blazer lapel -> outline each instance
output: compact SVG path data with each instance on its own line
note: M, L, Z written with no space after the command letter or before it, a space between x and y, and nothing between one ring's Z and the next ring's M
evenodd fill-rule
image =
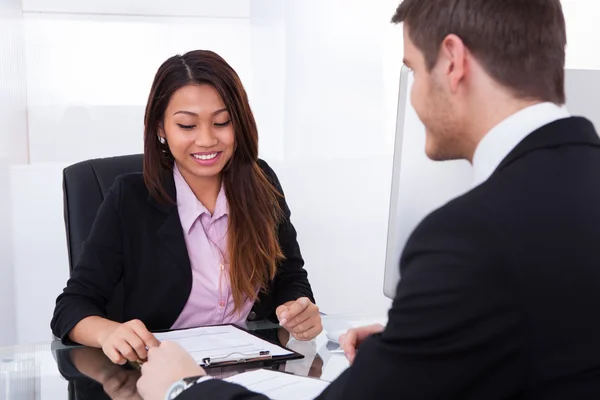
M159 222L159 227L156 232L157 236L161 242L169 251L178 265L186 271L191 271L191 266L189 258L177 207L176 202L176 192L175 185L172 173L167 173L167 175L163 180L163 186L166 192L172 200L172 203L166 203L160 202L149 195L149 202L155 206L161 213L165 217L161 225Z
M600 139L592 123L587 119L580 117L572 117L570 118L561 119L544 126L533 132L520 142L500 164L497 168L494 173L495 174L529 153L538 149L556 147L564 145L585 145L600 146Z

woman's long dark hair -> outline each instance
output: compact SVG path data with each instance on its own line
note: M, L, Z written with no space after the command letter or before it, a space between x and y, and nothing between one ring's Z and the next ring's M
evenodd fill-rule
M234 129L235 143L233 155L221 173L229 206L228 252L230 263L230 277L235 310L239 311L246 299L253 301L257 298L257 289L266 290L269 281L275 278L278 263L284 258L277 237L277 226L283 216L279 202L280 194L270 182L258 164L258 137L256 125L245 90L237 74L223 58L211 51L197 50L170 58L162 64L156 74L145 111L144 147L144 160L143 171L145 183L151 195L159 202L172 202L163 186L165 175L172 174L174 161L167 145L162 145L158 139L159 127L163 124L165 111L174 92L188 84L208 84L216 89L228 109Z

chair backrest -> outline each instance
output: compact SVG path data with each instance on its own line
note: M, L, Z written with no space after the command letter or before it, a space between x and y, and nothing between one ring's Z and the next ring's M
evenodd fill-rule
M108 190L118 176L128 173L142 172L143 154L130 155L84 161L70 166L64 169L63 176L64 214L69 261L69 271L71 272L81 257L83 250L83 244L88 238L98 210ZM123 296L121 284L116 287L114 299L107 306L107 316L116 321L121 321L121 307Z

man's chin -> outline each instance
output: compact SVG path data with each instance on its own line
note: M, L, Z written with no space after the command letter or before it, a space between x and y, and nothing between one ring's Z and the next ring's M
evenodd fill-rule
M449 151L443 149L437 148L430 148L428 145L425 150L425 154L430 160L438 162L439 161L448 161L462 159L463 157L459 155Z
M425 153L428 158L433 161L445 161L445 158L444 158L442 153L438 147L433 145L430 143L426 143L425 149Z

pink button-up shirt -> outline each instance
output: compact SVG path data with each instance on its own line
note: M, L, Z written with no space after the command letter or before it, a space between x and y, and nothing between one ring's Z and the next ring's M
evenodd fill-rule
M229 275L229 263L227 251L228 205L223 185L220 190L213 215L207 209L197 198L175 165L173 170L177 196L177 206L192 270L192 289L186 305L172 327L174 329L229 323L240 323L245 321L253 305L252 301L246 301L239 313L234 311L234 306Z

